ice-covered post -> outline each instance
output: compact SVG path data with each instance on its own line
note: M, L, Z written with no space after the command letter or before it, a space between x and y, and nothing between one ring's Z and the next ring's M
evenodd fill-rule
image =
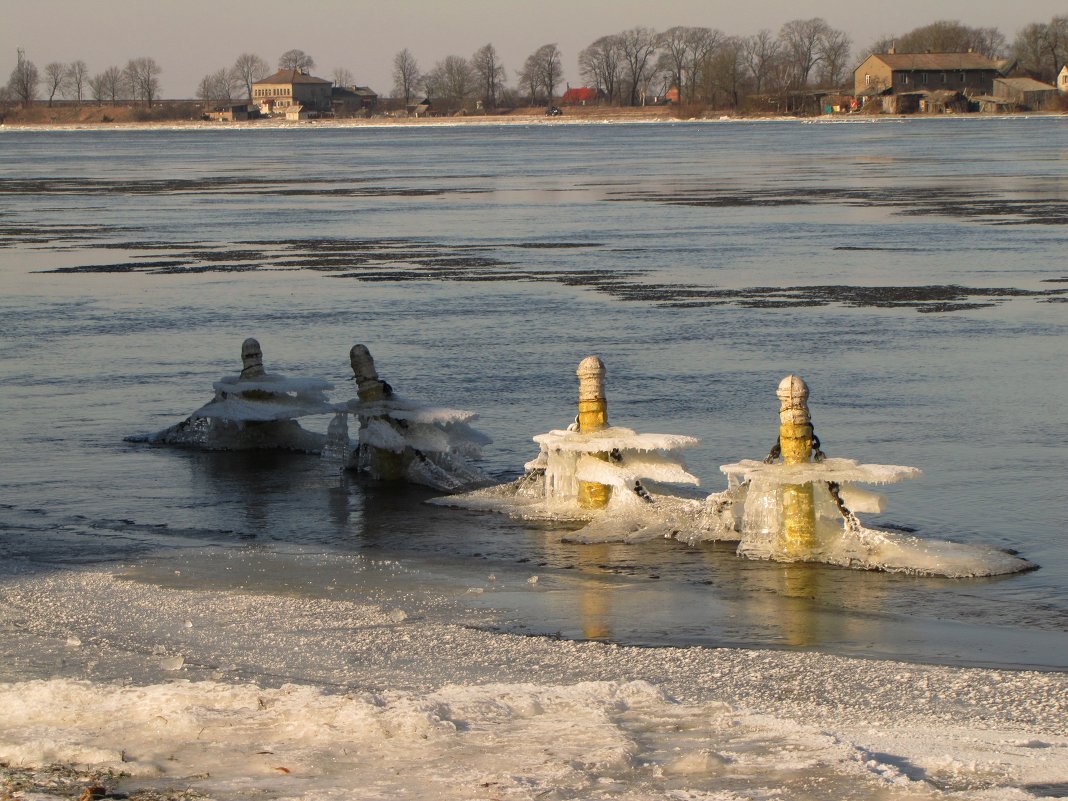
M784 465L807 464L812 459L813 431L807 402L809 391L804 380L794 375L789 375L780 382L776 393L780 401L780 417L779 444ZM815 513L812 483L783 486L783 542L786 553L791 557L804 558L814 549L816 543L815 530Z
M350 363L357 385L357 394L361 402L369 403L386 400L392 394L391 387L379 378L373 358L364 344L356 344L350 350ZM382 480L401 480L405 474L403 454L371 446L367 455L373 473ZM379 417L386 418L386 414ZM361 420L365 427L366 422Z
M357 393L361 401L369 402L383 400L387 395L386 384L379 379L372 357L367 347L362 344L356 344L350 350L350 363L357 385Z
M244 340L241 351L241 356L243 368L239 378L246 379L262 378L265 374L262 361L262 352L260 344L256 339L251 337Z
M580 362L576 371L579 380L578 429L580 433L587 434L602 430L608 426L607 409L604 387L605 367L601 359L595 356L588 356ZM598 509L607 506L611 491L611 487L599 483L580 481L578 487L578 501L580 506L584 508ZM598 458L607 459L607 454L597 454Z

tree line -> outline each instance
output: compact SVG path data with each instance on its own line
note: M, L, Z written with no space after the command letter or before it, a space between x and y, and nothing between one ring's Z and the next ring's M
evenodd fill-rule
M586 87L595 88L602 103L635 107L674 90L678 103L736 109L748 98L778 95L814 88L831 89L849 87L856 62L850 37L821 18L789 20L776 33L766 28L751 36L733 36L711 27L675 26L661 32L641 26L598 38L578 53L579 72ZM562 53L556 44L544 44L531 53L515 73L515 87L505 85L506 70L492 44L485 45L468 59L450 55L423 74L413 54L406 48L394 56L394 96L409 105L413 96L420 93L449 109L546 104L552 103L563 80ZM996 28L971 27L956 21L938 21L902 34L882 37L861 53L861 58L872 52L976 52L994 59L1010 57L1022 71L1051 84L1068 58L1068 16L1056 16L1048 23L1032 23L1023 28L1011 45Z
M737 110L748 99L801 91L815 87L831 89L848 85L854 64L851 38L821 18L789 20L776 33L766 28L751 36L733 36L711 27L677 26L660 31L641 26L595 39L576 56L584 85L596 90L602 103L624 106L642 105L673 90L679 103ZM494 45L486 44L469 57L449 55L424 72L409 49L405 48L393 56L393 98L406 106L425 96L446 110L510 107L553 103L563 82L563 54L555 42L537 47L514 73L514 85ZM1068 58L1068 16L1055 16L1047 23L1030 23L1019 31L1011 45L997 28L970 27L957 21L938 21L898 35L883 36L862 52L976 52L992 58L1011 57L1021 70L1051 84ZM42 72L21 52L6 85L0 88L0 100L27 105L45 95L50 106L57 97L80 103L89 98L100 103L136 102L150 105L159 97L161 68L152 57L139 57L91 76L84 61L48 63ZM234 63L203 76L196 94L203 101L227 102L252 96L252 84L268 75L269 63L254 53L241 53ZM278 69L312 70L316 65L310 54L294 49L280 55ZM340 66L331 73L335 86L353 85L353 72Z
M79 104L90 97L98 103L141 102L149 106L159 97L161 68L154 59L147 57L130 59L124 67L112 66L95 75L90 75L86 62L78 60L69 63L51 62L44 67L43 75L20 49L16 66L2 90L1 99L27 105L37 100L42 86L50 107L57 97L74 101Z

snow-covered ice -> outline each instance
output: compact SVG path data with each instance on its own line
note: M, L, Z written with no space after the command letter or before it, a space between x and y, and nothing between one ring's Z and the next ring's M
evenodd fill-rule
M0 584L0 611L6 656L0 672L0 762L19 769L66 763L83 770L123 772L116 789L184 787L212 798L413 798L814 799L975 799L1018 801L1057 795L1068 785L1068 674L937 667L796 652L694 648L647 649L490 633L431 614L410 614L369 597L357 602L268 594L165 588L98 571L20 572L9 565ZM53 665L38 664L51 651L62 654ZM371 570L365 560L354 560L357 575ZM71 636L83 641L77 650L65 646Z

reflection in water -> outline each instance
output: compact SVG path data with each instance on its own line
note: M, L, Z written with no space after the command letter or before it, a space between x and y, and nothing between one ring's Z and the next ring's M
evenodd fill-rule
M1011 644L1002 632L992 644L965 627L968 621L945 606L946 593L960 585L952 581L859 571L810 563L787 564L739 559L730 544L702 543L691 547L673 540L635 544L563 542L566 531L486 513L472 513L423 503L434 494L422 488L375 481L326 469L318 458L291 454L251 453L184 453L169 450L165 458L184 461L196 499L184 507L193 521L200 508L211 508L211 528L201 533L220 545L253 535L260 548L279 541L304 553L376 554L420 571L420 583L396 587L410 599L430 588L463 601L451 614L477 609L475 624L533 634L559 634L584 639L651 645L772 646L984 663L1060 664L1055 654L1064 637L1049 631L1022 632ZM996 606L980 605L974 592L970 619L1002 627ZM292 569L279 562L277 577L293 592ZM314 593L329 571L309 575L309 584L299 591ZM366 580L343 571L334 577L337 592L349 582ZM483 594L466 594L470 587L485 587Z

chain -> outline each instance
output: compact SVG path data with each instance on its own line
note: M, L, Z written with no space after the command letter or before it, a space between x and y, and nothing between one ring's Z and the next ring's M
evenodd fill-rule
M813 460L818 463L824 462L827 457L825 453L821 450L821 442L819 438L813 430L812 437Z
M650 494L644 487L639 480L636 480L634 484L633 491L643 500L648 503L653 503L654 501Z
M862 526L859 520L853 512L846 507L840 495L840 485L836 482L825 482L831 496L835 503L838 510L843 517L847 528L851 533L857 533Z

